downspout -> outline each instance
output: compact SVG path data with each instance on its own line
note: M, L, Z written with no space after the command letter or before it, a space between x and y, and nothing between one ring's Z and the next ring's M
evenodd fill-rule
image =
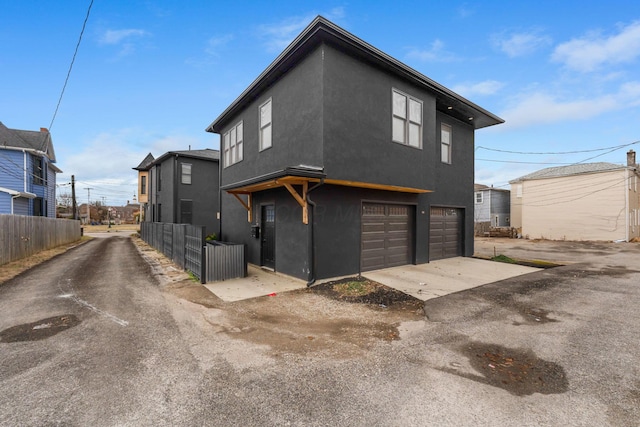
M309 196L311 192L319 187L324 184L324 178L321 178L319 182L311 188L307 190L306 197L306 202L310 207L309 214L310 212L309 229L309 245L308 249L309 255L309 278L307 283L307 287L311 286L315 283L316 279L315 264L315 235L314 231L315 213L316 203L311 200Z
M23 164L24 162L23 168L24 178L23 191L26 192L28 191L27 186L27 177L28 179L27 172L27 155L26 150L22 150L23 152Z
M630 241L629 230L630 225L629 222L629 202L630 172L628 167L625 170L626 178L624 191L625 189L625 241L628 242Z

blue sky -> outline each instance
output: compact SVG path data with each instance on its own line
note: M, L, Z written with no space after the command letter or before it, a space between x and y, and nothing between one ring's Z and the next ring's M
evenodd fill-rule
M361 1L295 1L261 2L95 0L60 107L51 130L59 166L65 172L58 176L59 193L69 192L70 175L75 174L82 203L86 195L81 188L94 187L90 197L116 206L132 199L137 187L135 168L149 151L156 157L170 150L219 148L219 136L204 132L205 127L229 105L318 13L369 43L506 120L505 124L476 131L476 182L504 187L509 180L545 167L588 160L624 163L630 144L640 140L640 2L628 0L594 1L477 2L435 1L391 2ZM0 0L0 120L9 128L34 130L50 125L91 0L52 1ZM625 145L619 149L565 154L552 153L593 150Z

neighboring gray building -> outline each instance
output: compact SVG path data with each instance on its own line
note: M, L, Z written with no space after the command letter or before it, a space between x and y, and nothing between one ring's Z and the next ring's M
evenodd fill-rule
M312 282L316 279L355 274L364 271L406 264L418 264L445 257L473 255L473 224L474 131L478 129L502 123L501 119L321 17L317 17L236 100L213 121L206 131L221 135L222 240L246 244L249 262Z
M144 189L142 193L146 198L145 211L143 215L144 221L153 222L179 223L206 226L206 235L214 233L220 236L219 205L219 151L210 149L198 150L170 151L155 159L149 154L138 167L134 168L139 171L139 187Z
M510 190L499 189L480 184L474 184L474 223L486 223L493 227L510 227Z

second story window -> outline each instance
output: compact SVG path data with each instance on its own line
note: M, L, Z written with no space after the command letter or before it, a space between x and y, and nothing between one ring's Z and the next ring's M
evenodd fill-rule
M259 150L261 151L271 147L272 145L272 100L270 99L259 107Z
M483 202L483 193L481 192L476 192L475 195L475 203L478 204L482 204Z
M181 163L181 183L184 184L191 184L192 182L191 177L192 179L192 164L185 163Z
M417 148L421 148L422 144L422 101L405 94L393 88L392 93L392 141Z
M243 122L240 122L223 135L224 166L227 167L236 163L243 159Z
M37 157L33 156L32 159L32 180L33 184L40 185L46 185L46 172L44 159L41 157Z
M161 165L158 165L156 168L156 175L157 173L156 181L157 191L161 191L162 189L162 180Z
M451 164L452 162L451 148L452 144L452 130L451 126L443 123L441 126L441 161L444 163Z
M147 177L148 176L141 176L140 190L140 194L146 194L147 190L146 189L147 181L146 183Z

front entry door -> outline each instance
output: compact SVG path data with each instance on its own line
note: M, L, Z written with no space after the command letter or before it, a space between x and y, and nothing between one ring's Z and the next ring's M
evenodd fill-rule
M261 226L262 230L261 249L261 265L268 268L275 269L275 212L274 205L262 205L261 218L262 223Z

